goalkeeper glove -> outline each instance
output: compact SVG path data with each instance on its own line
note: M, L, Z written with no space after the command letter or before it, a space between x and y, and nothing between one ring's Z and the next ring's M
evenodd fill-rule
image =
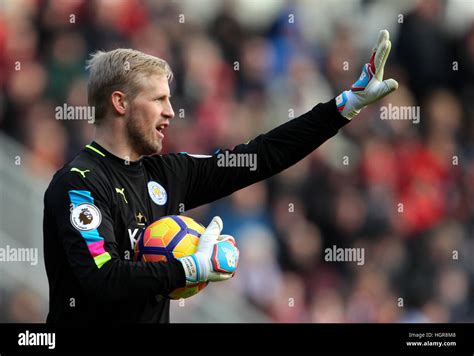
M352 86L350 90L345 91L336 97L336 104L341 115L350 120L359 113L362 108L382 98L398 88L398 82L392 79L383 80L384 67L391 48L391 43L389 39L389 32L386 30L381 30L377 42L373 49L369 63L365 64L359 78Z
M228 235L220 235L223 225L222 219L216 216L212 220L204 232L201 236L196 253L192 255L183 257L177 259L182 263L186 277L186 285L192 285L199 282L212 281L221 281L229 279L233 276L238 265L239 255L239 251L233 237Z

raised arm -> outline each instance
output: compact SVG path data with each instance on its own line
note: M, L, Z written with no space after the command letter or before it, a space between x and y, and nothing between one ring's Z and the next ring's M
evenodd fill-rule
M383 80L384 67L391 48L388 31L382 30L379 34L368 63L364 65L360 77L352 86L350 90L345 91L331 101L317 105L310 111L244 144L239 145L231 150L218 150L213 156L198 156L186 154L160 156L174 172L180 172L179 176L183 176L182 183L186 192L184 202L186 209L205 204L230 194L235 191L276 174L298 162L335 134L367 105L377 101L398 88L398 84L394 79Z

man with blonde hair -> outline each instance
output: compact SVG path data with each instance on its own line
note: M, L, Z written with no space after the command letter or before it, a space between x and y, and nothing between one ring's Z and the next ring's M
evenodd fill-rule
M290 167L310 153L356 116L362 108L395 90L399 85L392 79L383 81L383 69L391 47L388 32L384 30L380 33L369 62L364 67L360 77L351 88L329 102L320 104L301 116L230 150L218 150L214 155L198 156L185 153L159 155L166 130L174 116L170 98L169 82L172 77L171 69L164 60L130 49L118 49L108 52L96 52L89 61L90 76L88 86L89 104L95 107L96 136L94 141L56 173L45 194L44 227L44 248L46 268L50 287L50 309L47 322L83 324L97 322L169 322L169 293L177 288L202 282L226 281L233 276L237 264L226 264L225 259L217 261L213 252L223 250L223 242L218 239L224 224L218 216L214 218L202 236L196 254L166 262L136 262L132 259L135 242L140 233L149 223L167 215L180 214L182 206L187 210L214 201ZM238 261L239 250L226 244L225 252L231 260Z

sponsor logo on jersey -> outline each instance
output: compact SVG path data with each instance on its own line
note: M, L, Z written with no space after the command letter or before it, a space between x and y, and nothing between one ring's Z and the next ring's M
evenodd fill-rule
M88 231L96 229L100 225L102 218L100 211L94 204L87 203L83 203L75 207L72 211L70 217L71 224L79 231Z
M143 228L133 228L135 229L128 228L128 233L130 241L131 246L131 250L133 251L136 243L140 235L141 231L143 231Z
M167 201L167 194L165 189L158 183L154 181L150 181L147 185L149 194L154 203L158 205L165 205Z

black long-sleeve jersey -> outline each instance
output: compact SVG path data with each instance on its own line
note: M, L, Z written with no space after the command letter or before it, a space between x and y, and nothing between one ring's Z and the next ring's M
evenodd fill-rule
M242 188L267 178L295 164L336 133L348 121L338 113L334 99L327 103L317 105L309 112L230 150L218 151L212 156L195 156L184 153L149 156L134 162L127 162L113 155L93 141L55 174L44 196L44 256L50 291L49 313L46 322L83 324L96 323L151 322L169 323L169 300L165 296L175 289L185 285L184 271L179 261L149 263L133 262L133 246L140 233L147 225L165 215L178 214L186 210L214 201ZM238 166L239 156L247 160L246 154L256 157L256 166ZM226 162L221 161L226 157L231 159Z

